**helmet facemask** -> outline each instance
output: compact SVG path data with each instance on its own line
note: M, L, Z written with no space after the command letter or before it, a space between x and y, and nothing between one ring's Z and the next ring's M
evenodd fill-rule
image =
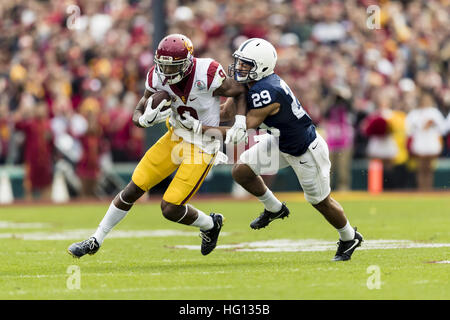
M189 74L192 68L193 62L193 56L189 54L187 58L178 60L174 60L172 56L160 56L159 58L155 56L154 61L156 64L155 70L163 85L167 84L171 85L180 82L183 78Z
M256 80L257 76L256 69L257 71L257 64L255 60L245 58L235 53L232 55L234 58L234 63L228 67L229 76L233 78L238 82L243 83L251 82Z

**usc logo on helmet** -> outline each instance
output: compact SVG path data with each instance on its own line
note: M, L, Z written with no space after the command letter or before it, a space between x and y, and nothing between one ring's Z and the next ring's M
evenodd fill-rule
M193 45L191 41L192 40L186 39L184 40L184 44L186 48L191 55L193 55Z

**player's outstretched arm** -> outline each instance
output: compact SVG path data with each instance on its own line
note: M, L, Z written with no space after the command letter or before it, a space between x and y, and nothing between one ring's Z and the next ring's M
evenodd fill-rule
M214 91L213 95L218 95L226 97L232 97L232 101L228 100L221 109L221 118L226 115L228 117L233 114L235 117L235 121L232 127L226 130L226 134L225 143L233 142L234 143L238 143L247 139L245 114L247 109L246 102L246 98L247 90L245 86L230 78L225 78L221 86Z
M213 96L220 96L233 98L228 100L220 107L225 111L224 115L234 113L240 115L245 115L247 107L246 104L246 98L247 88L243 85L230 78L226 78L222 83L222 85L213 92Z
M224 103L220 105L220 121L223 122L227 121L231 121L237 113L236 107L233 101L233 98L228 98Z
M277 113L279 111L280 105L279 103L274 103L265 107L256 109L252 109L247 113L246 118L246 124L248 129L255 129L259 127L269 115L273 115Z
M143 96L142 97L139 101L137 105L133 114L132 120L134 124L138 127L143 128L143 127L139 122L139 118L143 115L145 111L146 103L148 99L148 98L154 93L146 89Z
M213 96L217 96L232 97L231 101L227 102L231 112L235 113L234 109L236 104L238 106L238 110L244 110L242 114L245 114L246 104L246 88L230 78L228 78L224 75L222 83L213 93ZM210 134L216 135L215 134L218 130L225 138L230 127L226 126L213 127L211 126L201 125L198 120L188 116L183 116L183 118L178 116L178 120L186 129L197 128L202 133L207 135Z
M214 127L210 126L202 125L200 121L189 116L184 115L183 117L177 116L177 120L185 129L192 130L197 133L203 133L203 134L216 136L218 130L222 136L226 138L225 142L228 143L230 140L236 143L243 139L235 138L237 139L229 139L230 133L233 130L238 133L234 135L245 138L246 134L245 129L246 95L247 91L246 87L240 84L231 78L227 78L225 74L219 71L218 74L222 80L220 86L213 91L213 96L232 97L231 101L226 102L229 108L228 113L233 115L237 112L235 124L231 127L225 126Z

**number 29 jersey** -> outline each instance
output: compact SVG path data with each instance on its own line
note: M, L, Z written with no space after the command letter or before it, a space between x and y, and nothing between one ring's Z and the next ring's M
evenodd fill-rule
M306 152L307 148L316 137L315 127L311 119L286 83L277 74L271 74L255 83L249 90L247 96L247 105L249 110L263 108L275 103L280 103L280 109L276 114L267 116L263 123L268 127L276 128L280 131L279 142L279 147L280 151L294 156L298 156Z
M177 84L170 85L168 84L163 85L153 66L148 73L145 86L150 92L165 91L169 94L172 100L171 106L172 112L171 118L173 119L176 114L183 115L186 111L194 118L199 120L205 125L214 127L219 126L220 120L220 96L213 96L213 92L221 86L226 77L223 67L215 60L208 58L194 58L192 71L183 81L187 83L182 91ZM194 135L193 132L179 127L174 127L174 133L188 142L195 144L208 153L214 153L218 147L217 143L209 137L202 135Z

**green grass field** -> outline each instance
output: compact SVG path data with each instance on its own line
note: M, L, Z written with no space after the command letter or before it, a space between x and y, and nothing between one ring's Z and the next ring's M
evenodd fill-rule
M219 247L208 256L202 256L199 249L198 229L170 222L162 217L158 203L138 203L127 217L112 232L96 255L75 259L68 255L66 251L69 245L90 235L103 217L109 203L50 206L9 206L0 208L0 299L112 299L213 300L220 299L231 300L352 299L450 299L450 193L370 196L364 195L336 195L351 222L366 237L363 246L356 250L350 262L331 262L335 252L338 234L303 198L302 194L279 195L281 199L286 200L292 215L287 219L274 221L268 228L256 231L249 228L249 224L260 212L262 207L259 202L251 200L239 201L193 201L194 205L203 210L223 213L226 219L219 242Z

